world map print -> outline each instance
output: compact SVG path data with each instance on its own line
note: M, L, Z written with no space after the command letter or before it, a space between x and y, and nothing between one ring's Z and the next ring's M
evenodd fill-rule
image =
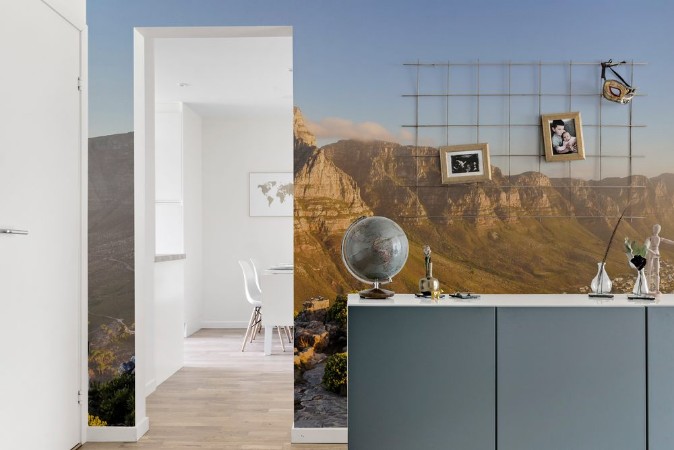
M294 186L292 173L250 173L250 216L292 216L294 195Z
M271 207L274 201L278 199L281 203L285 202L289 197L292 201L293 191L293 183L289 183L283 184L276 181L270 181L263 184L257 186L264 196L265 194L269 206Z

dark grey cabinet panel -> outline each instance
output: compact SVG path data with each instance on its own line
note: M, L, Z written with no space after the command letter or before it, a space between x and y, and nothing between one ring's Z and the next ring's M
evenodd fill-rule
M674 450L674 308L648 308L648 361L649 370L648 374L649 390L649 450Z
M492 308L393 307L349 307L348 402L348 437L350 450L401 450L420 449L495 450L495 312Z
M641 308L617 308L498 308L497 313L497 416L497 450L646 450L646 403L645 310Z

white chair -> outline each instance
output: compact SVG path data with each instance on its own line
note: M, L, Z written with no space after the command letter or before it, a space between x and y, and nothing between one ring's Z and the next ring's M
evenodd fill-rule
M259 275L260 272L258 268L261 267L259 262L253 258L249 259L254 273L255 281L257 287L260 292L262 292L260 280ZM292 333L291 329L292 325L290 326L283 326L284 332L289 343L292 343ZM284 352L285 348L283 344L283 338L281 340ZM279 338L280 336L280 329L279 331Z
M259 278L259 272L258 267L260 267L260 263L255 259L254 258L250 258L249 260L253 270L254 274L255 281L257 288L261 293L262 291L261 286Z
M262 297L262 293L257 284L254 270L247 261L239 260L238 262L243 272L244 284L244 290L247 301L254 307L248 324L242 345L241 351L243 352L249 337L251 342L259 331L261 325L262 315L261 317Z
M253 265L247 261L239 260L238 262L242 270L244 279L244 292L249 303L254 307L244 338L241 351L245 351L246 343L250 340L251 343L260 331L262 326L262 317L261 310L263 302L262 292L259 288L256 282L256 272ZM274 326L276 326L283 350L285 353L285 347L281 333L281 326L283 326L287 337L290 342L290 335L284 325L277 325L267 326L265 330L265 346L268 347L267 343L270 341ZM275 305L272 305L272 317L276 317Z

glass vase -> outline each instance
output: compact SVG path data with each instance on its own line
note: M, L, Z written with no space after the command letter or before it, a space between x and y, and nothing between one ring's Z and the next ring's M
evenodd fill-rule
M598 264L598 268L597 275L593 279L590 286L593 293L598 294L603 294L610 293L612 287L612 283L605 269L605 263L600 262Z
M636 295L645 295L650 294L646 275L643 269L637 271L637 279L635 280L635 284L632 292Z

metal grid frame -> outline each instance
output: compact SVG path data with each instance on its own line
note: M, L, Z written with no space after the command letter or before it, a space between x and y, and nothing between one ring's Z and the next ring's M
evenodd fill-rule
M575 66L595 66L600 70L602 62L541 62L524 62L486 63L478 62L458 63L446 62L436 63L418 62L402 64L415 70L416 93L402 94L402 98L410 98L414 100L414 123L402 125L403 128L414 129L414 147L419 148L419 130L427 128L445 128L445 145L450 145L451 129L456 127L475 128L476 143L480 141L480 128L507 128L508 132L507 152L503 154L491 154L491 158L502 157L507 158L508 168L501 167L507 183L502 188L506 190L508 197L508 217L513 217L510 208L510 192L513 188L522 189L546 189L541 185L522 186L509 184L512 176L511 157L537 158L537 172L542 174L542 165L547 164L566 164L566 178L572 178L573 161L546 163L542 141L541 124L516 124L512 122L513 105L512 99L516 97L534 97L538 99L538 118L544 113L542 107L543 99L547 97L563 97L567 99L568 111L573 111L573 100L580 97L596 97L598 104L598 123L583 123L583 128L596 128L598 136L598 145L597 154L590 155L586 154L586 159L597 159L599 181L604 179L602 171L602 159L619 158L627 160L629 185L595 185L567 187L567 190L583 188L590 189L629 189L631 199L633 189L642 189L646 187L635 183L633 175L633 159L645 157L634 153L633 129L647 127L633 122L633 102L620 106L628 109L628 119L626 124L603 124L602 106L604 101L600 87L597 93L574 92L573 70ZM539 155L512 153L512 129L517 127L536 127L539 143ZM480 100L484 97L499 97L507 99L507 121L503 124L481 123ZM507 70L507 92L498 93L484 92L480 83L481 67L497 67ZM602 131L607 128L619 128L627 130L626 155L607 155L602 148ZM452 122L450 112L451 99L459 97L467 97L475 100L476 108L476 124ZM445 111L443 123L425 123L420 120L420 99L432 97L445 98ZM536 71L537 92L526 93L512 92L512 77L513 67L530 67ZM451 75L453 67L466 67L475 69L475 92L463 93L453 93ZM543 67L558 67L568 75L568 82L564 93L543 92ZM421 68L446 71L444 92L436 92L422 93ZM532 216L517 215L516 217L553 218L598 218L607 216L573 216L537 214ZM624 76L632 85L634 78L635 66L642 66L648 63L630 61L624 64L628 69L629 76ZM416 178L414 186L418 195L419 187L428 187L419 184L419 158L428 158L434 156L420 155L416 151L413 156L416 161ZM555 185L548 188L563 190L564 185ZM626 219L643 218L628 213ZM438 188L446 188L448 197L450 187L441 184ZM640 92L637 96L645 95Z

